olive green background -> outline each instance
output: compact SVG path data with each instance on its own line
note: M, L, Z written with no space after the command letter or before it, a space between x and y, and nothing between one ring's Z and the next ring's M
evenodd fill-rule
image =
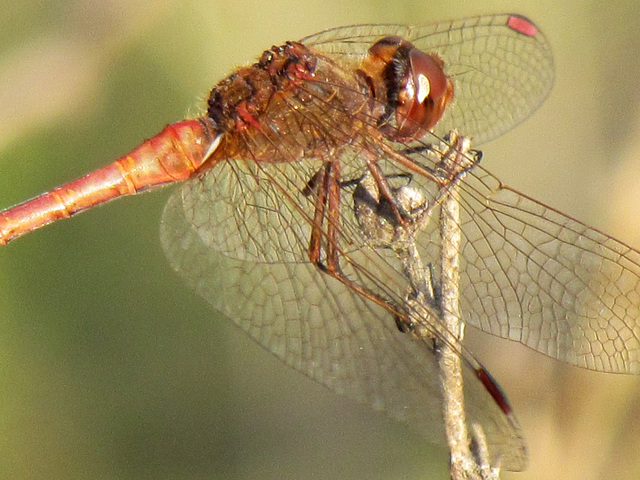
M113 203L49 227L0 248L0 479L408 479L447 478L447 451L432 447L397 423L338 396L284 366L183 286L164 258L158 235L160 213L171 189ZM341 24L373 22L419 23L514 10L531 17L547 33L556 57L557 82L550 99L530 120L484 148L484 163L506 183L640 248L640 131L639 98L640 2L562 1L296 1L90 0L66 1L4 0L0 17L0 206L9 206L108 163L173 122L198 111L211 86L236 66L252 61L267 47ZM632 479L640 476L640 383L636 378L587 372L544 357L521 346L470 332L470 345L509 394L528 439L531 459L528 473L503 478Z

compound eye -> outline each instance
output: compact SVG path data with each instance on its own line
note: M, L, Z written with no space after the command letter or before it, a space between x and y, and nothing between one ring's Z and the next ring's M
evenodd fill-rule
M444 71L444 63L436 54L428 54L418 49L411 43L399 37L389 36L378 40L369 50L369 54L364 59L359 71L375 100L372 112L382 133L393 141L407 141L419 138L433 128L443 115L445 109L453 98L453 84Z
M447 78L443 70L443 65L440 60L419 50L414 48L409 55L410 72L416 85L427 87L424 92L417 90L416 100L422 103L429 97L433 99L439 99L445 93L447 86Z
M414 47L407 53L405 74L399 86L396 119L398 126L397 139L406 139L419 137L435 126L442 116L447 105L453 97L453 86L443 70L443 63L437 56L427 54Z

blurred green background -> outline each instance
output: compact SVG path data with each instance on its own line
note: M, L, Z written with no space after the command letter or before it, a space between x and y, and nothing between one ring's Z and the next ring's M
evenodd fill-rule
M116 202L41 230L0 249L0 478L185 479L412 479L447 478L447 452L428 445L403 426L340 397L282 365L188 290L167 265L158 239L159 218L170 189ZM267 47L340 24L375 22L422 23L472 15L516 10L533 18L549 37L556 57L557 83L549 101L528 122L484 148L484 163L506 183L639 247L640 243L640 131L639 98L640 2L559 1L320 1L88 0L66 1L4 0L0 22L0 206L9 206L108 163L171 123L199 110L211 86L236 66L252 61ZM518 345L470 333L470 345L508 392L530 443L530 471L503 478L630 479L640 476L640 382L635 378L586 372L546 358Z

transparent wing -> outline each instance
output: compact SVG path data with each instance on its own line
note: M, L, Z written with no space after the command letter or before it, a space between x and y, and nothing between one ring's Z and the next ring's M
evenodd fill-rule
M461 309L469 315L467 319L471 324L489 333L520 342L538 351L581 367L599 371L640 374L640 252L504 185L487 172L478 168L463 186L464 209L462 230L464 234L462 291L464 300Z
M434 130L440 136L455 128L474 140L474 144L481 144L499 136L514 127L532 114L548 96L554 82L554 70L552 53L544 35L527 19L532 28L528 35L512 28L510 20L524 18L506 14L476 17L421 26L385 25L361 25L336 28L304 38L302 42L313 47L317 51L339 59L344 63L357 65L374 42L385 36L399 36L408 40L421 50L430 53L436 53L445 61L445 72L453 79L455 94L454 100Z
M441 389L436 360L429 343L400 332L392 314L321 272L307 260L310 230L308 217L313 211L313 200L301 193L308 181L303 172L313 171L314 161L304 161L299 163L259 165L247 162L223 162L209 174L188 181L171 198L164 212L161 232L162 242L172 265L199 294L262 345L289 365L337 392L386 412L416 429L435 443L444 444ZM341 245L344 274L397 302L405 294L406 285L391 254L387 256L366 245L366 240L356 234L357 228L349 195L353 187L345 187L345 199L341 207ZM483 425L487 433L492 455L501 457L503 467L512 470L524 469L526 458L523 436L513 415L504 413L476 377L472 369L465 367L465 381L469 420ZM349 249L350 243L357 243L359 247ZM373 276L381 276L377 282L371 280ZM292 195L288 199L283 189Z
M464 180L462 200L465 204L462 229L465 236L462 310L470 324L492 334L518 341L548 355L582 367L609 372L640 373L640 255L638 251L509 188L479 166ZM318 50L358 63L372 42L387 34L403 36L422 49L438 53L445 61L445 67L455 83L456 102L436 128L436 132L448 131L451 126L478 141L485 141L506 131L531 114L546 97L553 83L553 63L550 50L543 35L535 28L527 36L509 25L513 15L499 15L466 19L421 27L393 25L368 25L337 28L304 39ZM432 258L438 259L432 242L435 230L422 236L422 247ZM419 164L429 163L428 159L415 152L414 159Z
M340 79L354 69L372 42L386 35L402 35L426 51L435 51L444 58L456 85L456 105L438 127L442 132L452 126L483 141L512 128L537 108L551 88L553 67L547 43L531 23L526 35L509 26L514 15L475 18L426 27L366 26L342 28L305 39L318 51L339 59L323 72L287 95L274 96L260 132L242 137L247 152L273 152L273 162L225 160L183 185L170 200L163 218L162 239L170 262L199 294L282 360L338 392L383 409L441 441L441 397L434 357L428 343L399 331L393 313L321 272L309 263L309 243L317 199L309 187L320 168L332 162L341 167L340 210L336 226L340 265L347 279L362 286L393 308L406 302L409 289L400 260L392 249L379 248L364 232L355 208L356 189L368 171L367 162L374 161L394 189L408 183L433 202L440 189L429 177L417 174L385 154L391 148L419 166L436 168L424 142L407 145L386 143L377 133L375 119L358 119L352 124L348 113L371 101L353 82ZM461 183L463 248L462 255L462 311L467 321L485 331L520 342L553 357L596 370L640 373L639 355L640 253L507 187L478 166ZM522 469L526 453L514 416L504 413L468 367L466 385L470 420L479 422L487 431L492 454L501 455L506 469ZM441 242L437 206L417 237L423 262L438 272ZM461 345L453 346L471 366L477 364ZM439 337L438 319L430 319L432 336ZM318 56L319 65L332 62Z

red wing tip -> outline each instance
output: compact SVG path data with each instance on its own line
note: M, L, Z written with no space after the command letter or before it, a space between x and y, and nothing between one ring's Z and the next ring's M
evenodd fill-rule
M535 24L525 17L517 15L510 15L507 21L507 26L513 30L527 36L534 37L538 34L538 29Z
M477 378L481 381L496 403L505 415L509 415L512 414L512 409L506 396L498 384L488 371L482 367L479 367L475 369Z

